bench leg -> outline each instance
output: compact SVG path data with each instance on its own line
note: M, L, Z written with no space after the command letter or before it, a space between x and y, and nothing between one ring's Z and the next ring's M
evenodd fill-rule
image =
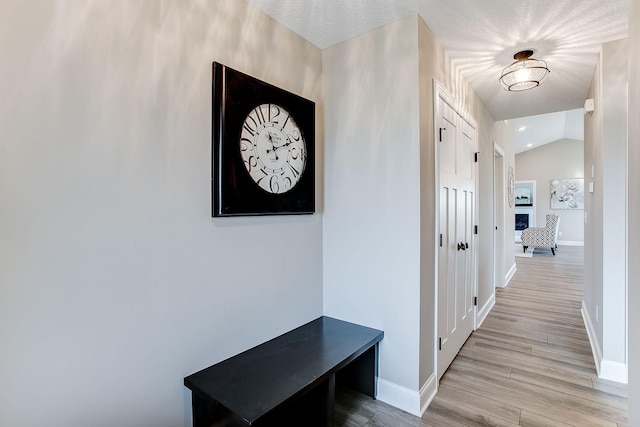
M322 402L323 407L321 420L317 424L318 426L329 427L335 427L335 374L333 374L326 380L328 381L320 387L324 388L323 392L324 396Z
M378 361L378 342L376 344L344 368L338 374L338 378L339 382L356 391L375 399L377 395Z
M254 423L255 427L335 427L335 374L331 374L327 379L300 397L285 403L272 411Z
M202 399L196 394L192 392L192 405L193 427L234 427L238 425L235 421L231 419L229 415L222 413L219 409L216 404L208 402Z
M287 414L287 423L282 420L273 425L275 427L298 427L302 426L315 427L335 427L335 388L336 378L335 374L331 374L327 379L312 390L294 405L292 412Z

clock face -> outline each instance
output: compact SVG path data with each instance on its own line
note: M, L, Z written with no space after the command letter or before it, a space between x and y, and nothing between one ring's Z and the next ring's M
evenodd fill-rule
M283 194L294 188L299 181L306 166L307 153L304 138L294 119L286 109L276 104L261 104L255 108L248 114L243 123L239 144L240 152L245 166L252 180L263 190L272 194Z

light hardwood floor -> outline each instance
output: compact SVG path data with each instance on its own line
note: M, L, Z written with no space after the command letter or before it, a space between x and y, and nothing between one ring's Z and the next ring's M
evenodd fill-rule
M438 394L421 420L386 404L343 390L337 393L336 416L338 427L361 427L535 426L627 426L626 386L598 379L580 310L583 293L583 247L560 247L555 258L549 250L536 249L533 258L516 258L517 271L507 288L497 290L495 306L480 328L472 334L440 382Z

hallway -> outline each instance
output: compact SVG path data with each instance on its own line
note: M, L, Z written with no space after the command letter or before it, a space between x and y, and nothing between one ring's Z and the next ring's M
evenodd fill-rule
M598 379L580 311L582 297L583 247L560 247L555 258L548 249L536 249L533 258L516 258L518 270L507 288L497 290L495 306L481 327L473 333L441 380L439 392L422 419L410 416L381 402L366 400L346 392L338 393L337 425L344 426L390 427L415 426L626 426L627 416L626 386Z

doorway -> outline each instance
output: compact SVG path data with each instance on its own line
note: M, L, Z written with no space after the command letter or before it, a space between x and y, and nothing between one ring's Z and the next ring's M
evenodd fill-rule
M505 154L501 147L494 141L493 182L493 196L494 204L493 227L494 231L493 235L494 261L493 275L495 287L505 287L504 256L505 235L503 226L505 223L505 160Z

